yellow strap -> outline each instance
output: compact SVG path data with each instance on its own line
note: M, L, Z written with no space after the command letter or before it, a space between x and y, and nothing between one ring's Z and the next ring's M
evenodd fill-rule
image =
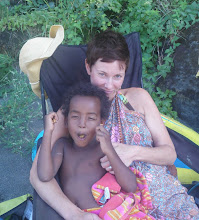
M1 203L0 204L0 216L6 213L16 207L22 203L27 200L28 197L33 197L29 194L27 194L22 196L9 200L5 201Z
M199 181L199 174L193 170L191 169L181 168L177 168L177 174L179 181L183 184L192 184L193 181Z
M190 128L189 128L186 126L177 121L162 114L161 115L161 116L166 127L170 128L171 129L184 136L193 142L197 145L199 145L199 134Z

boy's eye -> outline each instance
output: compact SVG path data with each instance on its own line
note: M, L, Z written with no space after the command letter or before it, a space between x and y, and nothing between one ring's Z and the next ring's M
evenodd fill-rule
M95 118L91 117L87 118L90 120L97 120Z
M72 115L71 118L76 119L79 117L76 115Z

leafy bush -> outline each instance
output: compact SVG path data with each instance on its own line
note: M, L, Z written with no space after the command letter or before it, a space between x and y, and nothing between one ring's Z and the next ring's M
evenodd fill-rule
M11 75L10 73L13 68L13 59L6 54L0 54L0 98L1 98L6 90L8 90L9 86L8 87L9 83L10 75Z
M17 70L11 72L11 76L12 80L9 81L11 89L10 93L4 93L2 105L0 105L0 124L1 142L2 146L10 148L16 152L21 153L25 151L28 153L30 153L33 144L34 136L35 135L33 131L34 129L30 126L34 119L40 117L41 119L41 107L39 107L34 95L30 88L29 84L24 76L24 74L20 74Z
M37 0L26 0L24 4L19 4L9 9L9 15L1 19L0 24L0 28L3 32L6 29L14 31L19 30L24 31L37 26L41 26L41 35L45 36L48 32L51 25L56 24L62 24L65 30L65 43L70 44L83 44L87 42L91 36L100 30L104 30L110 27L125 34L135 31L140 33L142 53L143 57L143 80L144 86L152 96L161 112L171 116L176 117L176 113L172 111L172 97L176 94L168 90L165 92L156 87L158 80L167 76L173 65L173 60L172 56L174 52L175 48L179 46L178 40L180 37L180 31L189 27L194 23L199 21L198 14L199 10L199 6L195 1L185 0L181 1L177 0L127 0L108 0L104 1L98 0L61 0L57 1Z
M5 1L0 1L0 19L4 17L8 16L9 11L8 13L8 6L10 5L9 2L10 4L9 0L3 0Z
M177 113L172 110L172 97L176 94L170 90L162 91L156 85L159 80L166 77L169 73L173 64L173 55L175 48L179 46L178 40L180 36L181 31L188 28L195 23L199 21L199 5L196 1L186 0L121 0L58 0L52 1L48 0L24 0L22 4L17 4L11 8L8 1L0 4L5 10L1 11L0 30L3 31L7 29L13 31L28 31L35 27L39 27L41 31L40 36L47 36L51 25L56 24L62 24L65 30L65 39L64 43L71 44L85 44L96 32L110 28L125 34L135 31L139 32L141 41L143 68L143 80L144 86L152 96L161 112L175 118Z
M176 118L177 114L172 111L172 97L176 94L172 91L167 90L161 92L160 88L156 88L156 84L161 78L165 78L170 71L173 64L173 55L175 48L179 46L178 40L180 37L180 31L189 27L193 24L198 21L199 4L194 1L182 1L176 0L172 1L166 0L161 1L145 0L133 1L129 0L123 15L123 19L119 24L119 28L116 29L124 33L129 33L129 30L140 32L142 53L143 69L143 82L144 86L152 96L161 112L168 115Z

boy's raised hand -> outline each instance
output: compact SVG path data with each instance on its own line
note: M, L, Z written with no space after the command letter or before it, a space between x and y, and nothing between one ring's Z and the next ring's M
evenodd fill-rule
M99 125L101 126L97 126L96 129L96 140L100 142L101 149L104 154L106 154L110 152L111 149L112 151L113 147L111 141L110 136L109 134L103 126L104 125Z
M58 117L57 113L53 112L49 113L49 114L45 116L45 126L44 130L47 131L48 131L52 132L54 129L54 124L58 121Z

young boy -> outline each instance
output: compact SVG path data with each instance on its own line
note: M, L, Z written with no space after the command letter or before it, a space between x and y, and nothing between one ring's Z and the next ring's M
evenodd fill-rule
M38 176L41 181L49 181L58 173L61 187L63 191L72 202L82 209L91 209L101 206L95 200L91 192L91 189L94 183L100 179L106 174L106 170L101 167L99 160L105 155L108 157L115 175L117 182L123 191L128 193L135 192L137 188L136 177L134 173L127 167L123 163L115 151L111 143L109 134L105 129L102 124L108 118L110 103L104 91L88 83L86 84L80 84L72 89L70 91L63 104L62 110L65 117L65 121L70 137L68 138L60 138L55 144L51 151L51 138L55 122L58 120L56 113L50 113L45 118L45 129L38 160Z

